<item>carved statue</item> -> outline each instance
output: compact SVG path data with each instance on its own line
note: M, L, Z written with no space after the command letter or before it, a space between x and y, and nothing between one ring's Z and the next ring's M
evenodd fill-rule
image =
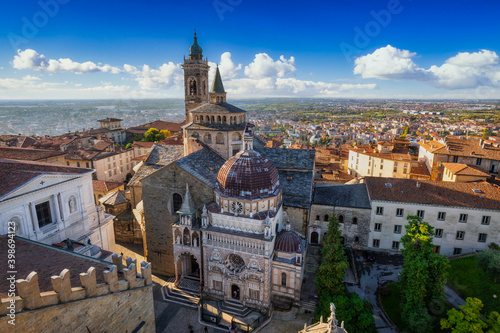
M70 213L74 213L76 210L76 201L74 197L71 197L69 201L69 209Z
M193 246L196 247L198 247L198 238L194 238L193 242Z
M177 236L176 240L176 244L180 244L181 242L180 236Z

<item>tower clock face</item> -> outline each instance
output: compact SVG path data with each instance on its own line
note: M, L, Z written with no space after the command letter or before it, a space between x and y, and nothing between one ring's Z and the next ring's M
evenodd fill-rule
M243 205L239 202L232 202L232 204L231 208L233 213L236 213L241 214L243 211Z

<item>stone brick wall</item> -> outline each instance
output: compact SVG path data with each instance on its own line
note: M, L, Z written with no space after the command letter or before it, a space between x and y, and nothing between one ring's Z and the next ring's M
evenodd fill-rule
M12 329L12 332L43 332L48 333L55 332L80 332L84 333L93 332L130 332L143 322L140 332L155 332L155 322L153 300L152 285L138 289L128 290L122 292L95 297L73 302L55 305L16 314L16 325L11 327L8 323L9 317L0 317L0 331Z
M292 230L296 231L303 237L305 237L307 233L307 229L308 221L309 210L307 209L288 206L283 206L284 212L283 223L290 222Z
M340 226L341 233L344 238L344 244L349 247L353 247L361 249L365 249L368 245L369 233L370 233L371 209L366 209L343 207L335 207L335 213L338 217L343 216L344 221ZM317 232L319 237L319 244L322 244L324 233L328 232L328 221L325 221L325 215L331 216L334 210L334 206L319 205L313 204L311 207L309 228L308 233L308 242L312 244L311 237L313 232ZM353 219L357 217L357 224L353 224ZM359 241L355 242L357 236ZM319 214L319 220L317 218Z
M214 194L212 188L185 171L174 163L172 163L142 180L144 210L147 248L148 250L147 257L149 262L153 263L153 270L157 273L174 276L175 272L173 253L173 238L171 225L178 220L178 215L172 211L172 197L174 193L179 193L183 198L186 190L186 183L189 184L190 190L195 206L200 209L206 203L214 201Z

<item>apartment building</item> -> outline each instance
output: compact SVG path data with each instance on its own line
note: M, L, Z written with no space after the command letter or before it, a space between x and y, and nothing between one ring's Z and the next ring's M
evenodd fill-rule
M451 255L487 249L491 242L500 243L500 189L496 186L486 182L452 182L426 181L410 179L378 178L370 177L365 179L366 185L372 208L368 245L368 249L398 252L401 248L401 237L406 233L407 215L417 215L434 227L434 242L436 252L446 255Z
M376 148L357 148L349 150L348 168L349 174L350 174L356 177L383 177L406 178L410 178L411 169L412 165L412 161L416 161L416 158L412 157L408 151L404 153L399 152L393 152L394 144L387 142L379 142Z
M500 148L479 138L460 138L448 137L441 141L423 141L419 142L420 150L418 160L424 162L433 180L443 180L444 168L443 163L458 163L472 166L492 176L497 176L499 171L500 157Z

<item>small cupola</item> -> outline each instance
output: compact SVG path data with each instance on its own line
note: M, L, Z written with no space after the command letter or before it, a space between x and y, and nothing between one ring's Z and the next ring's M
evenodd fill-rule
M216 104L225 103L226 101L226 92L225 92L220 73L219 69L217 64L217 66L211 90L209 93L209 98L211 103Z
M190 46L189 51L189 59L193 60L194 59L202 59L203 57L202 50L201 46L197 43L197 39L196 30L194 33L194 41L192 45Z

